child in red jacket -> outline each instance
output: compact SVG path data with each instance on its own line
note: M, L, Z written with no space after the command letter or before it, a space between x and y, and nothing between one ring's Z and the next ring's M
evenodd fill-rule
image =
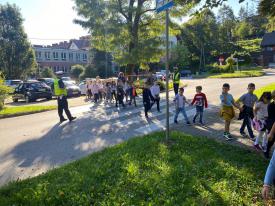
M206 95L200 91L202 91L202 86L197 86L196 88L196 92L197 94L195 95L193 100L191 104L194 105L195 103L196 109L196 113L193 119L193 123L196 123L196 119L199 115L200 117L199 121L201 125L205 124L203 122L203 115L204 107L206 108L208 107Z

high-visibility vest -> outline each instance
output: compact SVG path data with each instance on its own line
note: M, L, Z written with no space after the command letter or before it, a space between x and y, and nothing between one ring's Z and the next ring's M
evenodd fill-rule
M178 84L180 83L180 73L178 72L176 72L173 77L173 83Z
M59 83L58 85L59 79L55 79L54 82L54 92L56 96L61 96L62 95L67 96L67 92L66 88L63 89L59 87Z

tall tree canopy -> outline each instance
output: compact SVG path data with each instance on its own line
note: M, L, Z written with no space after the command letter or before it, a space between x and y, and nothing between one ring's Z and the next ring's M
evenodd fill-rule
M92 46L99 50L111 52L115 61L121 65L127 65L133 68L136 65L143 63L154 62L158 62L160 58L163 54L163 50L160 46L163 40L161 37L164 32L164 14L155 14L155 0L75 0L77 13L82 18L75 20L75 22L90 30L92 38ZM173 10L173 16L177 18L181 13L180 17L190 9L190 5L194 5L194 1L187 1L187 3L184 7L179 5Z
M7 4L2 6L0 3L0 69L7 78L12 79L21 78L25 76L35 65L35 57L33 49L28 41L27 36L23 28L23 19L18 8L14 5Z

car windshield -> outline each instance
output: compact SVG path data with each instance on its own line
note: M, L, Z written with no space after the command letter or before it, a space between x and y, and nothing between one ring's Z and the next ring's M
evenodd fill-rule
M42 82L38 82L36 83L32 83L31 82L30 87L35 88L43 88L48 86L44 83Z

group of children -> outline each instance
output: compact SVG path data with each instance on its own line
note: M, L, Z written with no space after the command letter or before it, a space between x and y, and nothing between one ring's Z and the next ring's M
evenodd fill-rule
M254 145L256 149L263 150L267 156L274 141L269 144L267 137L268 132L271 128L274 122L275 114L275 104L272 100L275 100L275 91L271 92L264 92L258 100L257 96L254 94L255 84L251 83L248 86L247 93L243 95L236 101L234 100L233 96L229 93L230 85L226 83L222 85L222 93L220 97L221 104L220 115L224 120L225 124L223 137L227 140L231 140L232 136L230 133L230 126L231 122L235 116L235 111L234 107L240 110L239 120L243 120L240 130L240 134L244 137L248 137L254 141ZM132 101L136 107L137 89L133 82L125 81L119 79L116 81L111 80L104 81L98 80L92 81L88 81L87 86L87 94L89 99L93 98L94 102L96 103L100 100L105 100L106 102L115 103L117 108L120 105L125 108L124 98L126 100L126 104L131 105ZM178 124L178 116L181 112L187 124L190 125L191 123L186 113L185 106L187 104L195 106L196 112L193 118L193 123L196 123L196 120L199 116L199 124L204 125L203 117L204 109L208 107L206 95L202 91L202 86L197 86L195 95L192 102L188 102L184 94L184 88L179 88L179 93L175 95L174 104L175 102L175 108L174 123ZM156 103L158 112L160 112L160 87L157 81L155 81L152 87L148 84L142 87L143 106L144 106L145 117L148 118L148 113L154 104ZM257 131L258 135L255 137L253 129ZM247 128L248 134L244 133Z
M124 100L124 96L126 99L126 104L127 102L130 106L131 105L133 101L135 106L136 106L136 95L137 97L136 89L133 83L120 81L122 80L115 81L111 79L104 80L96 79L98 80L91 81L87 81L87 98L94 101L96 104L100 101L105 101L105 103L115 103L117 108L120 104L121 105L125 108Z
M231 122L235 115L234 107L240 110L239 120L243 120L242 124L240 128L240 134L244 137L249 137L254 143L254 147L258 150L262 150L267 158L268 157L270 148L271 148L274 142L268 142L267 136L273 125L275 116L275 91L271 92L264 92L258 100L257 96L254 93L255 87L255 83L250 83L247 89L247 93L242 95L236 102L233 97L230 93L229 95L230 85L225 83L222 88L222 94L220 95L221 105L220 116L224 119L225 123L225 130L223 136L228 140L232 139L230 132L230 126ZM255 137L253 129L258 132L257 136ZM248 134L245 133L245 128L248 130Z

